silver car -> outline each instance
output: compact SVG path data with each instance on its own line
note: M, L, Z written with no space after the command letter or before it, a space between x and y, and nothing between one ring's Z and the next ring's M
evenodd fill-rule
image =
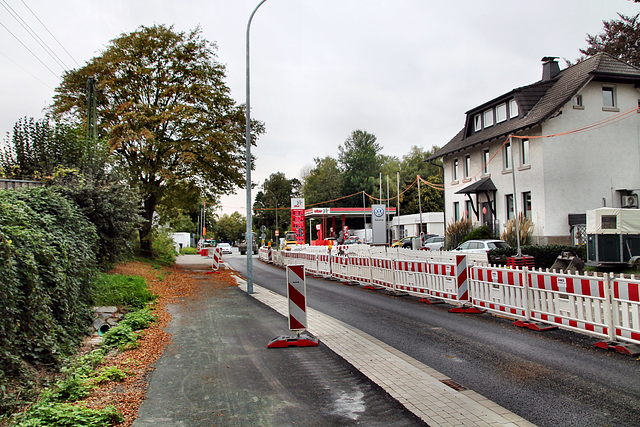
M423 246L423 250L430 250L434 251L437 250L441 250L444 244L444 237L440 236L433 236L435 237L431 237L426 240L424 245Z
M502 240L490 239L481 239L477 240L469 240L459 245L455 250L455 251L471 253L486 253L492 249L501 248L506 248L510 247L506 242Z

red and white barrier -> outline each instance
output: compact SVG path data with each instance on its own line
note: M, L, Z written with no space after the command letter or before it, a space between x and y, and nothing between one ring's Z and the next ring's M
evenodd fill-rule
M296 331L307 329L306 285L304 265L292 265L287 267L286 273L287 279L287 296L289 303L289 329Z
M347 283L351 280L351 276L349 270L349 259L347 256L337 255L331 257L331 275L333 278L341 281Z
M371 268L372 286L379 286L389 290L395 290L395 267L394 260L385 258L371 258Z
M580 332L584 332L601 337L609 337L607 317L611 311L605 293L605 279L601 277L559 274L552 272L532 271L528 274L530 289L530 297L529 302L531 318Z
M621 340L637 344L640 344L640 283L635 279L612 278L613 292L612 298L613 310L613 326L615 333L615 337Z
M421 296L429 295L429 278L428 274L429 264L425 261L397 260L395 262L395 290Z
M317 270L316 275L323 277L331 277L331 254L327 253L321 254L320 253L316 255L317 263Z
M527 288L527 282L526 271L494 267L475 266L470 269L471 273L469 292L470 298L470 302L475 306L500 314L507 314L515 318L528 319Z
M349 257L350 267L350 281L359 283L363 285L367 286L372 284L371 267L371 257L355 256Z

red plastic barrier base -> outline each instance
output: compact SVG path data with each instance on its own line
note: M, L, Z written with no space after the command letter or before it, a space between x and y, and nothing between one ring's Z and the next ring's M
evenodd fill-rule
M594 344L597 347L602 348L608 350L615 351L618 353L627 355L632 356L636 356L640 355L640 346L635 344L618 342L616 341L601 341Z
M485 312L486 312L486 310L482 310L472 306L464 306L460 307L455 307L449 310L450 313L458 313L477 314L481 314Z
M513 323L514 326L528 328L535 331L545 331L549 330L558 329L558 327L553 325L549 325L544 323L539 322L531 321L518 320Z
M300 347L314 347L319 345L319 339L307 333L302 333L296 336L280 336L273 339L268 343L267 348L277 348Z
M206 272L204 273L206 274L222 274L218 271L208 271Z
M431 305L434 304L441 304L445 302L441 300L434 298L421 298L419 301L423 303Z

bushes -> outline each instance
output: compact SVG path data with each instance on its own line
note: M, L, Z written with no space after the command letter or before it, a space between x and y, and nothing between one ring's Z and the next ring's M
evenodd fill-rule
M2 287L0 294L0 368L2 376L17 374L21 368L20 358L34 365L56 364L62 355L69 354L84 334L89 317L90 298L89 294L90 284L96 272L95 249L96 236L95 229L71 203L50 189L38 188L29 190L0 192L0 248Z
M449 224L445 232L445 242L443 248L445 250L451 250L456 248L463 240L473 229L473 224L470 218L464 218L456 222Z
M520 236L520 242L521 246L532 244L532 236L534 228L534 225L531 219L527 219L523 212L518 215L518 228ZM517 236L516 223L514 217L508 221L502 234L501 239L507 242L511 246L517 246Z

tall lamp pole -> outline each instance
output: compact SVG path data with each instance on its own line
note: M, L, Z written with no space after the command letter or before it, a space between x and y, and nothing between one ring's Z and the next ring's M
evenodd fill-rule
M247 248L252 247L253 242L252 229L252 207L251 184L251 133L250 110L250 27L253 18L258 9L267 0L262 0L255 8L252 12L248 21L246 33L246 236ZM252 260L253 250L247 250L247 293L253 293L253 269Z

